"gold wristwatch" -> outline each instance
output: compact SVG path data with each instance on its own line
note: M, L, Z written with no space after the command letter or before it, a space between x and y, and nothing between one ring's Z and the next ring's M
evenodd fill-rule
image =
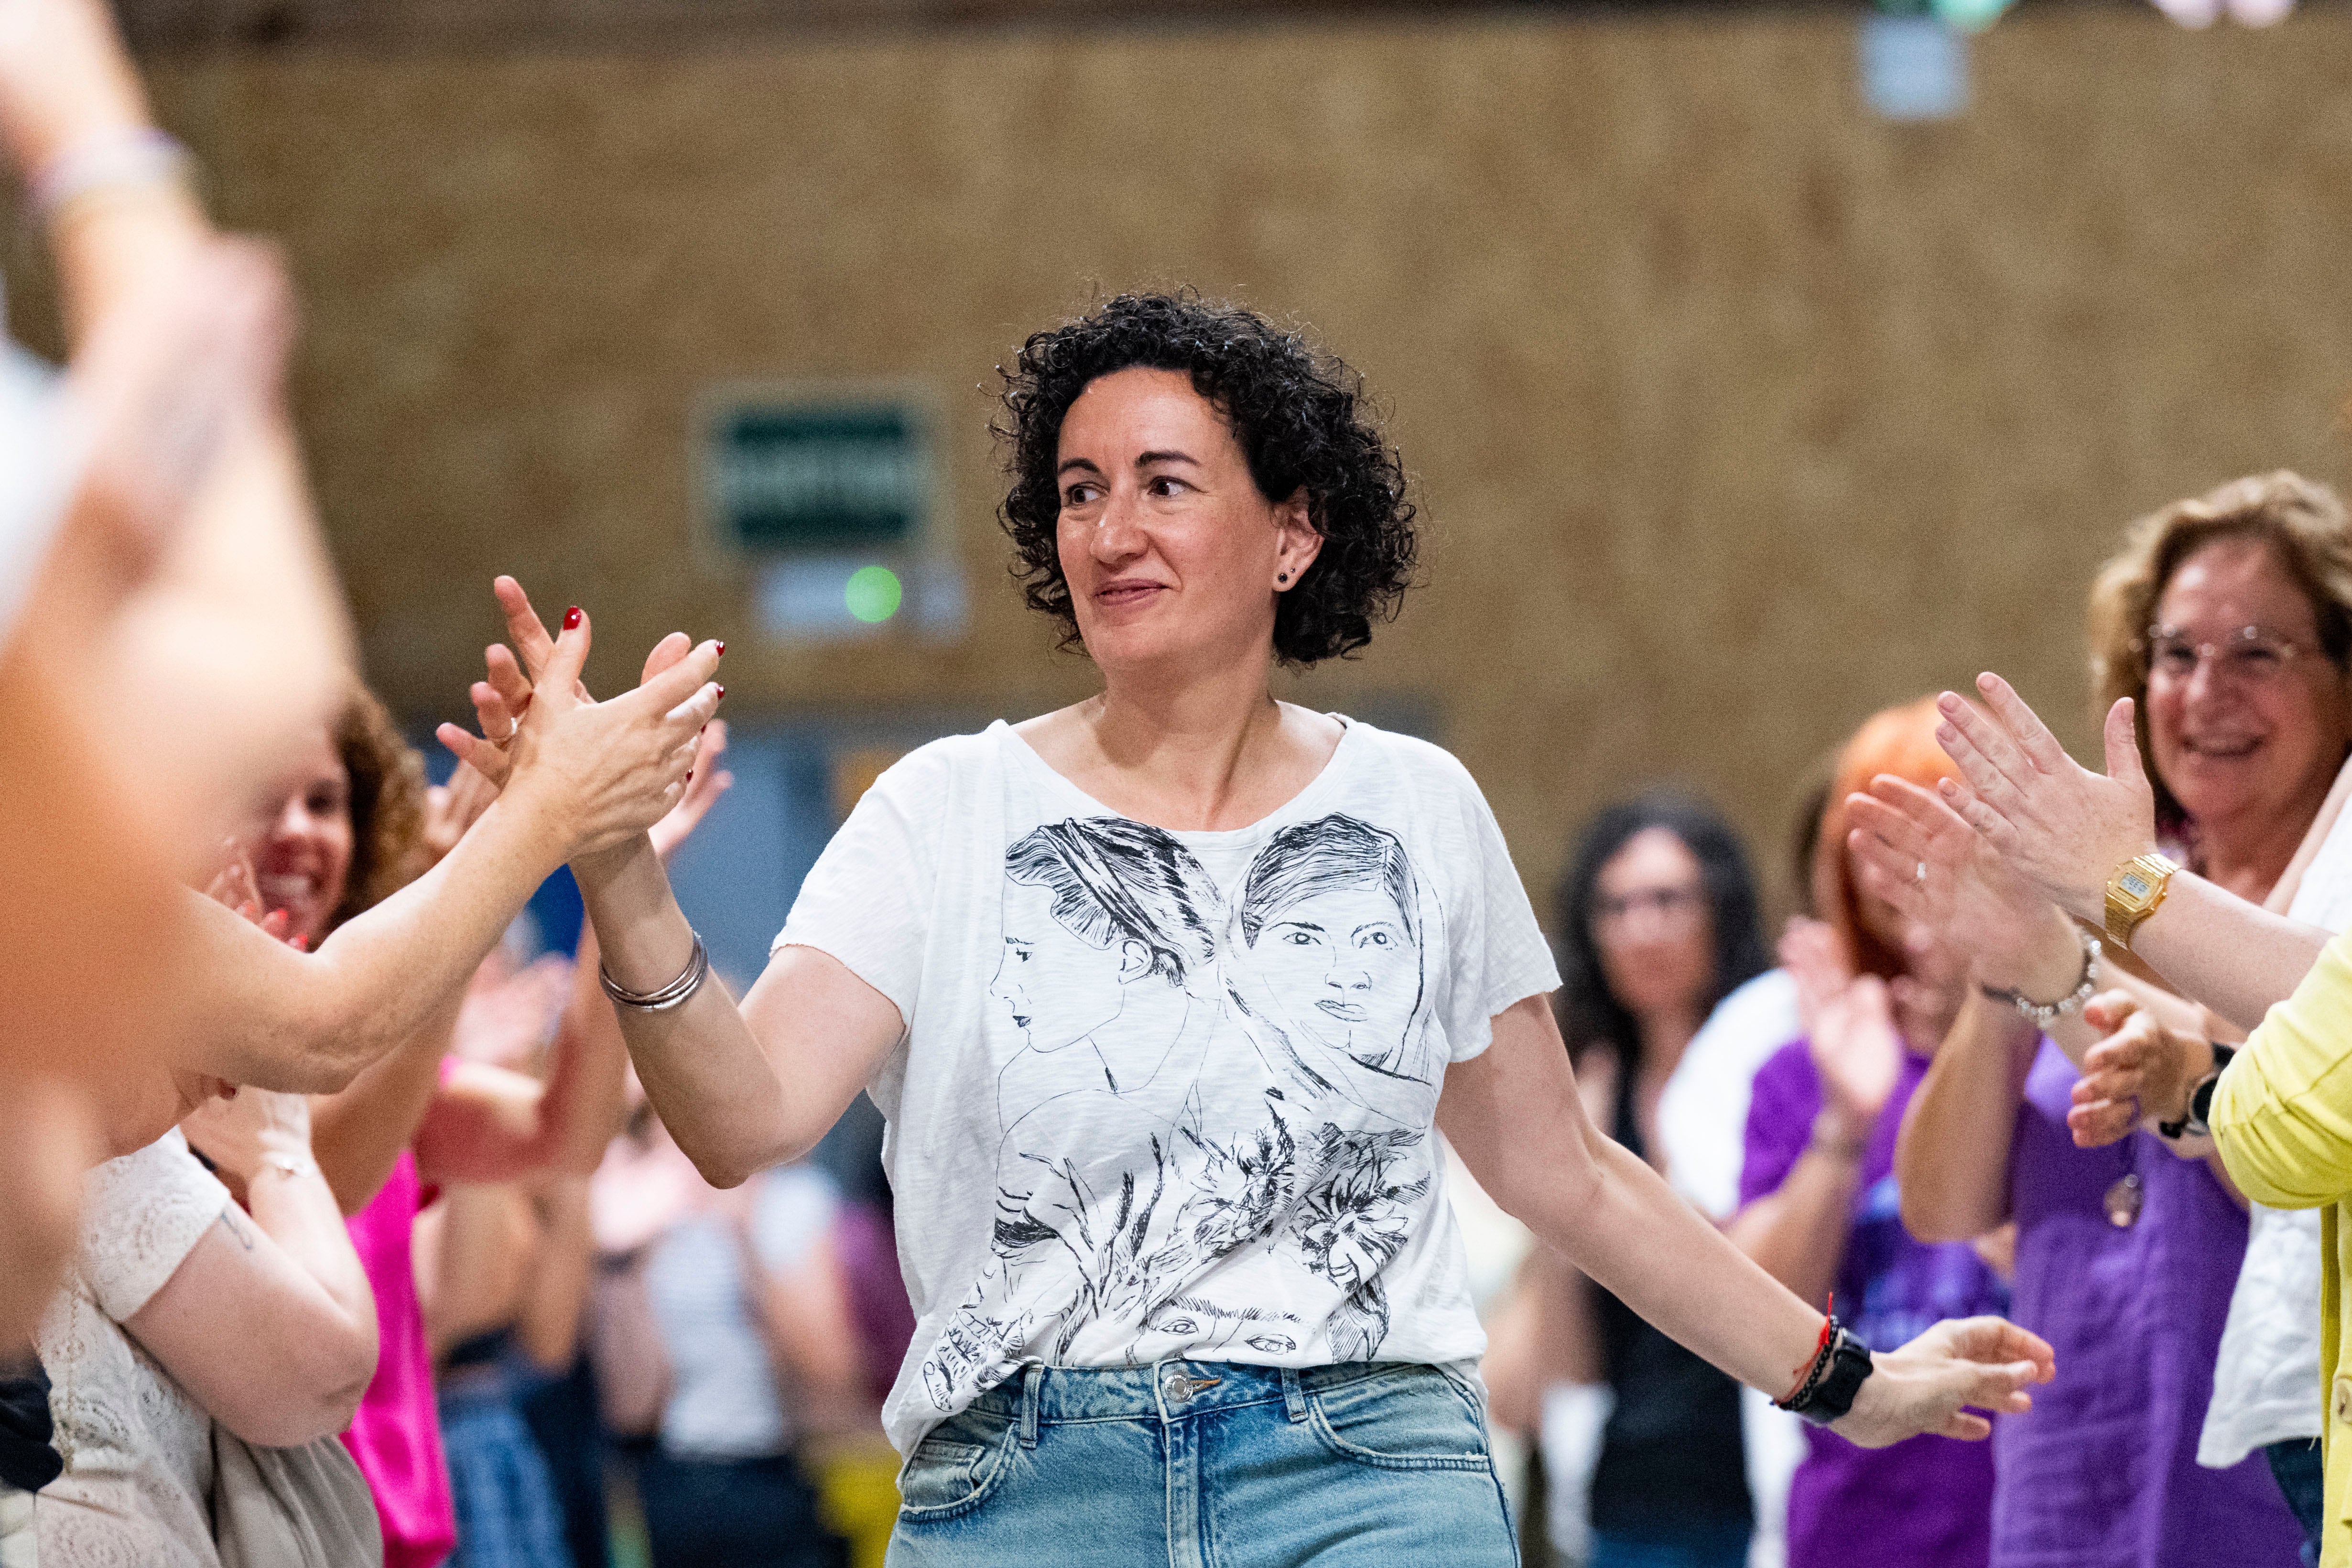
M2161 904L2168 892L2169 881L2179 866L2159 852L2137 856L2118 867L2106 883L2105 894L2105 925L2110 939L2128 950L2132 932Z

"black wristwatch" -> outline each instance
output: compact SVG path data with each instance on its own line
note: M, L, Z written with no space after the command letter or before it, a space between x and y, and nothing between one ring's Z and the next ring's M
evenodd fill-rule
M1870 1348L1840 1325L1810 1376L1791 1398L1780 1406L1813 1426L1827 1426L1848 1414L1862 1385L1875 1368Z
M2185 1135L2210 1136L2209 1118L2211 1101L2221 1074L2236 1054L2236 1048L2219 1044L2210 1044L2213 1068L2192 1090L2185 1114L2179 1120L2158 1123L2158 1132L2169 1139L2178 1139Z

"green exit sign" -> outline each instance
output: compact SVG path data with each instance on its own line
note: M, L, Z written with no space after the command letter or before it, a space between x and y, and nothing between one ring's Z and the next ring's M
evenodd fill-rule
M716 400L707 413L703 467L712 520L726 545L757 555L820 550L887 550L913 546L925 531L932 501L929 421L916 399L776 398L748 392Z

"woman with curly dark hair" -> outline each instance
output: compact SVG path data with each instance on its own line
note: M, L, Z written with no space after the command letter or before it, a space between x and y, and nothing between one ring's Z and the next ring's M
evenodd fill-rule
M2040 1343L1989 1320L1948 1326L1875 1364L1737 1253L1648 1170L1587 1122L1547 998L1559 978L1491 813L1462 766L1431 745L1274 699L1273 664L1309 665L1362 646L1409 583L1416 544L1401 459L1377 430L1354 372L1255 314L1183 295L1125 295L1028 340L1006 372L1002 423L1013 482L1003 513L1029 601L1099 668L1103 690L1076 706L919 748L879 779L808 875L764 975L740 1005L703 979L704 955L643 841L574 862L631 1050L654 1107L702 1173L722 1186L808 1150L863 1084L887 1114L900 1254L920 1323L884 1416L907 1461L892 1563L1511 1563L1515 1552L1489 1456L1475 1360L1482 1349L1434 1134L1441 1125L1498 1200L1671 1333L1864 1442L1989 1428L1961 1406L2019 1410L2047 1367ZM1117 845L1073 868L1084 895L1009 876L1008 852L1042 827L1124 818ZM1144 981L1177 936L1158 928L1152 889L1180 873L1214 956L1200 991ZM546 633L515 590L503 591L523 662L536 668ZM1249 898L1265 856L1283 861L1283 899ZM1198 1013L1213 1035L1204 1052L1175 1049Z

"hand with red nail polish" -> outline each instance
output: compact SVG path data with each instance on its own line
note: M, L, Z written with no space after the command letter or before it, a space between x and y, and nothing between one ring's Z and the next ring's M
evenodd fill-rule
M591 643L589 622L576 605L565 614L563 637L550 637L519 583L504 576L494 584L513 641L514 675L502 683L493 674L499 707L512 719L511 736L502 747L448 726L440 732L446 745L527 810L560 844L566 861L617 844L656 823L688 795L696 756L692 737L711 719L719 696L709 682L719 654L715 642L695 646L680 632L664 638L649 654L638 689L598 704L578 678Z

